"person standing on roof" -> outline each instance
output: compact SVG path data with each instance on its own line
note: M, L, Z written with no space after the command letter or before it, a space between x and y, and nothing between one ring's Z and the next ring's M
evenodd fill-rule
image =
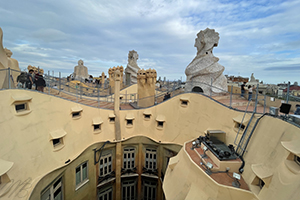
M33 75L34 70L32 69L30 69L28 74L27 75L27 81L26 86L28 89L32 89L32 87L34 83L34 79L32 73Z
M241 97L244 97L245 91L245 86L246 82L242 82L244 83L241 85Z
M35 82L37 90L41 92L44 92L44 87L46 86L46 82L45 81L42 74L37 73L36 76L37 78Z
M251 85L249 85L248 88L248 101L252 100L252 97L253 89Z

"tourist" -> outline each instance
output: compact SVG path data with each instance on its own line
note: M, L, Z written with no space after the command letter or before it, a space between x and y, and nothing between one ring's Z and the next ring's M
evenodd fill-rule
M37 90L41 92L44 92L44 88L46 85L46 83L43 77L43 75L40 75L39 73L37 74L36 75L37 79L35 83L36 85Z
M36 82L37 82L39 76L37 67L34 71L33 77L34 77L35 90L37 90L37 86Z
M20 88L27 88L25 86L27 82L27 73L25 72L21 72L21 73L17 78L17 87Z
M251 85L249 85L248 88L248 100L249 102L252 98L253 89Z
M32 89L32 87L34 83L34 79L32 73L33 75L34 70L32 69L30 69L28 74L27 75L27 81L26 85L27 89Z
M293 113L296 115L300 115L300 105L298 103L296 106L296 111Z
M245 86L246 82L244 82L241 86L241 97L244 97L245 91Z
M167 99L171 98L171 94L168 92L167 92L164 97L163 101L167 100Z

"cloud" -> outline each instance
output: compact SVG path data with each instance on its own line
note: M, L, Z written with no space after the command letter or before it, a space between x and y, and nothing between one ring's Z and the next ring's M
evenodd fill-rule
M268 1L240 0L242 1L228 0L138 0L134 2L127 0L117 1L92 0L82 1L77 0L47 1L29 0L25 2L20 0L6 2L1 6L0 11L1 16L0 21L1 27L4 33L4 46L12 50L14 58L19 61L21 68L25 68L28 64L40 66L48 70L62 71L64 75L71 74L79 59L83 59L90 72L95 75L105 72L111 67L119 65L126 67L128 52L133 49L137 51L140 56L138 63L141 67L156 69L159 76L173 80L181 77L185 78L184 72L186 67L192 60L196 54L194 43L197 33L207 27L215 29L220 35L219 46L213 50L215 55L220 58L219 63L225 66L225 74L236 75L242 75L248 77L253 73L260 79L276 83L285 78L299 81L298 76L287 67L299 65L300 43L299 37L300 27L298 20L300 16L300 2L296 0L286 1L280 0ZM286 71L276 69L287 65ZM274 73L270 78L270 72Z
M295 71L299 71L300 73L300 68L299 64L294 64L290 65L289 67L289 65L278 67L270 67L264 68L264 70L269 71L285 71L289 70L290 72L290 70L295 72Z

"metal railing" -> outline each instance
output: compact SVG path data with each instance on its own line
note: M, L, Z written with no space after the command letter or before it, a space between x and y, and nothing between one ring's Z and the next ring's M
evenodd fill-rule
M164 97L168 91L172 97L185 92L184 87L200 86L206 90L202 94L210 98L223 105L236 110L244 111L247 106L250 113L254 110L258 113L264 113L268 112L267 98L271 98L272 96L258 93L258 90L254 91L253 92L252 100L248 103L248 99L241 99L241 93L233 91L232 87L229 91L213 86L212 81L208 84L203 82L198 82L192 81L183 83L179 80L177 81L167 81L157 84L155 95L147 98L154 99L153 105L161 103L166 100ZM43 75L46 83L45 93L78 102L96 107L104 107L100 104L113 103L114 101L114 96L112 90L107 82L103 85L88 83L77 81L68 81L67 78L61 76L60 72L58 76L54 76L54 71L51 76L49 71ZM25 86L18 86L17 77L21 72L13 69L0 69L0 89L7 89L22 88ZM138 103L139 99L138 94L134 93L129 94L124 88L131 87L130 86L124 86L120 92L120 104ZM289 89L286 94L282 95L280 99L286 99L286 102L297 101L295 102L300 102L300 97L296 97L290 94ZM147 99L145 98L140 100Z

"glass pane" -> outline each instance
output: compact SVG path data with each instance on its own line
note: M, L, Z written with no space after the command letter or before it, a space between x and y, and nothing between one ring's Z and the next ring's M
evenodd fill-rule
M82 171L83 169L82 176L82 180L88 179L87 178L87 172L88 168L87 170L87 164L85 164L87 163L83 164L83 168Z
M76 185L77 185L81 182L81 178L80 167L78 171L78 168L76 168Z
M61 188L60 188L54 192L54 200L61 200L62 198Z
M112 191L109 191L109 196L108 200L112 200L113 199L112 196Z
M50 200L50 189L49 189L42 195L41 200Z

